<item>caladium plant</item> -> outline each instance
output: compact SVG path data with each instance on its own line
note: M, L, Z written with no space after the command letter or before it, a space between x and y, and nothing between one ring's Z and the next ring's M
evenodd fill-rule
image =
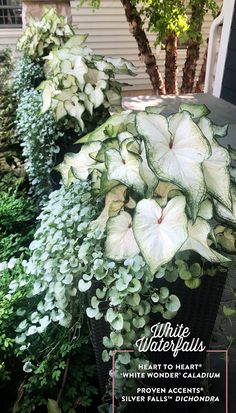
M74 34L73 28L69 25L65 16L59 16L55 8L45 9L45 10L40 21L30 18L26 28L17 45L18 49L24 52L25 56L33 60L34 59L40 58L51 50L55 46L59 47Z
M181 104L177 113L167 116L160 113L163 108L149 108L144 112L125 111L111 117L100 127L78 141L83 144L80 154L67 154L63 162L59 167L63 173L64 182L69 185L75 178L84 179L91 177L96 194L105 195L105 209L96 221L98 228L106 234L105 253L108 257L121 262L141 252L152 274L160 274L160 269L164 267L173 272L172 264L180 257L189 254L198 254L199 260L224 264L231 260L225 252L233 252L226 249L227 242L222 241L224 230L220 232L220 243L214 231L217 221L223 222L226 227L235 224L236 189L232 172L230 152L219 143L217 138L225 136L228 127L215 125L206 117L209 112L205 105ZM202 271L181 275L181 269L179 275L191 289L200 284L188 282L193 278L202 276Z
M45 59L44 69L46 80L38 87L42 90L43 102L42 113L46 112L51 107L57 121L67 116L73 118L82 132L85 127L84 120L85 116L92 116L95 110L100 107L120 109L121 99L121 92L122 84L115 80L115 74L125 74L135 75L135 67L128 61L122 58L116 59L93 54L93 51L86 46L85 41L88 35L74 35L60 48L54 48Z

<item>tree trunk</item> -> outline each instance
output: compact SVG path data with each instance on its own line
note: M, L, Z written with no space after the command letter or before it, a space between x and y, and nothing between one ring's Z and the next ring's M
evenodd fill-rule
M202 38L201 33L204 16L204 7L207 0L203 0L200 4L199 0L195 2L197 3L192 5L192 12L190 21L190 25L191 31L195 32L194 38L189 40L187 50L187 54L185 64L183 70L183 76L182 80L181 93L192 93L193 91L195 77L197 64L199 57L201 40Z
M204 91L204 86L206 71L207 60L208 50L208 40L210 39L207 39L207 44L203 59L203 61L200 72L196 85L195 92L198 93L203 93Z
M129 24L129 31L134 37L137 43L139 51L139 55L143 60L145 64L146 68L146 72L149 76L154 92L157 93L157 92L161 95L165 94L165 86L154 55L152 52L149 41L143 28L141 19L136 8L131 4L130 0L120 0L123 6L125 11L126 18Z
M175 32L171 31L170 30L167 34L165 45L165 51L166 55L165 62L165 81L166 93L169 94L178 94L177 77L177 37Z

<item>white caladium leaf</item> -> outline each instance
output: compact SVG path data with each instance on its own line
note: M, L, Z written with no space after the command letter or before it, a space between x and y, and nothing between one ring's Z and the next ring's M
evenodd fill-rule
M232 208L232 210L230 210L223 205L219 202L215 200L214 199L214 204L218 217L222 219L227 222L231 223L236 224L236 186L232 184L231 188Z
M133 234L132 223L132 218L130 214L122 210L121 213L115 217L109 219L107 225L107 236L105 244L105 255L109 258L116 261L122 261L139 253L139 248Z
M210 112L206 105L204 104L185 103L181 103L179 107L179 111L186 111L190 113L193 118L200 118L204 116L207 116Z
M121 132L127 131L126 130L126 126L128 122L134 122L135 116L132 112L133 111L124 111L119 114L112 115L105 123L93 131L78 140L76 143L85 143L97 141L106 141L104 140L109 139L112 137L117 137L117 135ZM113 136L109 136L108 132L107 134L107 128L111 131Z
M52 108L54 111L56 120L58 121L62 118L67 115L67 111L66 111L64 106L64 102L59 102L54 99L53 98L52 104Z
M118 74L128 74L132 76L135 76L136 74L136 67L129 61L123 58L119 58L107 57L103 59L105 60L105 61L112 64L115 67L117 75Z
M210 120L206 118L201 118L198 124L203 133L208 140L211 146L212 152L211 156L203 162L203 171L206 184L207 188L207 192L220 202L224 204L227 208L231 209L230 184L230 176L229 171L230 157L228 151L220 145L218 143L213 136L213 131Z
M70 185L75 179L75 178L71 169L71 166L67 164L63 161L61 164L57 165L54 169L58 171L61 175L63 184L66 186L70 186Z
M88 83L85 87L85 92L88 96L90 101L91 101L95 108L99 107L103 102L104 100L104 94L102 90L103 88L104 90L106 86L106 82L104 81L99 81L99 84L95 87Z
M111 106L121 106L121 94L111 89L105 92L106 97L108 101Z
M125 141L122 143L123 147L120 151L113 149L109 149L106 154L106 159L107 173L108 179L112 180L116 180L137 191L138 193L143 194L145 186L144 182L140 176L139 171L141 161L139 156L128 151L125 144L123 145Z
M93 224L97 225L99 229L103 232L105 228L110 215L109 212L112 205L118 205L118 210L117 212L124 207L125 201L125 193L127 189L127 187L123 185L119 185L109 191L107 194L105 200L105 206L103 210L99 216L92 224Z
M170 200L163 210L155 200L148 199L144 199L137 203L134 219L133 228L135 237L140 248L141 252L150 268L152 274L155 274L161 266L169 262L180 248L187 238L187 218L185 212L186 201L184 196L177 196Z
M179 189L177 186L171 183L165 182L161 182L161 180L158 184L154 193L154 198L155 196L156 200L160 206L164 206L167 204L168 198L168 194L172 191L178 191Z
M201 166L202 162L210 156L210 145L198 127L193 121L187 112L182 112L171 116L167 119L161 115L142 113L138 113L137 118L137 127L138 131L144 138L147 154L148 163L158 178L164 181L169 181L175 184L187 194L188 204L192 212L193 217L196 217L200 204L205 194L205 183Z
M84 61L82 56L76 56L72 58L70 55L70 60L63 60L61 63L61 72L69 75L73 75L76 78L80 88L82 91L85 84L85 75L88 71L88 68Z
M158 183L158 180L156 176L150 168L147 161L146 151L144 143L142 142L139 153L141 157L142 161L140 165L140 170L139 168L140 175L143 180L146 184L150 193L152 194Z
M67 100L70 100L76 92L77 90L77 86L71 86L71 87L61 90L63 91L58 91L58 93L53 97L57 100L64 102Z
M95 62L94 61L94 66L99 70L103 71L107 70L111 70L113 69L113 65L112 64L105 61L101 55L101 60L99 60Z
M86 40L88 36L88 34L78 34L80 35L75 35L70 38L64 45L63 47L68 49L76 47L84 43Z
M44 114L47 110L48 111L51 105L52 97L54 94L54 89L53 85L49 82L45 81L46 82L43 82L44 87L42 95L43 103L42 110L40 111Z
M222 125L217 125L213 123L212 122L212 127L214 136L221 137L223 137L227 135L228 129L228 124Z
M213 206L212 202L208 199L206 199L201 203L200 208L198 214L198 216L206 220L211 220L213 217Z
M230 166L229 169L231 179L235 184L236 182L236 167Z
M124 132L119 133L117 137L119 142L122 143L124 140L129 139L135 140L133 138L133 135L129 132L126 131Z
M79 99L84 103L85 108L89 111L90 115L94 114L93 113L93 105L91 101L90 101L88 97L85 93L82 92L78 94Z
M208 237L212 229L208 222L199 216L194 223L189 221L188 226L188 237L186 241L181 248L181 251L192 250L196 252L202 256L206 259L211 262L224 262L231 261L226 257L225 257L216 251L209 247L208 242Z
M65 101L64 105L65 109L69 115L77 119L80 126L83 131L84 129L84 123L82 119L82 114L83 114L85 110L84 106L80 103L77 97L78 96L74 96L69 100Z
M75 177L81 180L86 180L90 172L93 168L96 163L96 161L90 157L90 154L96 152L100 149L101 145L98 141L90 144L83 145L79 153L69 153L65 155L64 160L62 164L60 169L65 169L66 173L67 173L69 167L71 169Z
M86 83L89 83L93 85L96 85L98 81L102 80L106 80L109 78L107 74L100 70L89 68L88 67L88 71L86 75L85 76Z
M147 106L146 105L145 110L147 113L156 114L160 114L164 110L166 106L165 105L162 105L158 106Z

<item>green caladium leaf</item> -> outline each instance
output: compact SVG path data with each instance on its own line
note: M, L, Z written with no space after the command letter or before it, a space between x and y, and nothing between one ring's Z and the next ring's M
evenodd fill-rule
M127 258L134 256L139 253L139 248L133 234L132 223L132 216L123 210L120 214L115 217L109 219L107 225L107 236L105 244L105 255L109 258L116 261L121 261Z
M137 203L134 219L133 228L135 237L140 248L141 252L150 268L152 275L156 273L160 267L170 261L188 237L187 228L187 218L185 212L186 201L184 196L177 196L169 201L165 208L163 210L155 200L148 199L144 199Z
M196 252L205 258L209 261L214 262L224 262L231 261L226 257L225 257L216 251L209 247L208 242L208 237L211 231L211 227L207 221L202 218L198 217L194 223L189 221L188 226L188 237L186 241L181 248L181 251L192 250Z
M141 164L140 157L137 155L128 151L125 142L127 141L123 141L121 150L119 151L115 149L109 149L106 154L106 159L107 173L108 179L112 180L116 180L122 183L138 192L138 193L143 194L144 192L145 186L144 182L140 176L139 172L140 164Z
M179 107L179 110L180 112L185 111L189 112L194 119L204 117L202 116L207 116L210 112L206 105L204 104L185 103L181 103Z
M214 139L212 126L210 120L206 118L201 118L198 124L204 135L208 140L211 146L212 152L211 156L203 162L203 171L207 189L207 192L220 202L224 204L227 208L231 209L232 206L230 194L230 176L229 171L230 157L228 151L224 148Z
M202 162L210 156L210 145L190 116L187 112L183 112L170 116L167 120L164 116L144 113L138 113L137 118L137 128L145 143L148 162L153 171L160 180L172 182L185 192L186 192L188 200L188 204L192 212L193 217L195 218L199 209L199 205L205 194L205 183L201 166Z

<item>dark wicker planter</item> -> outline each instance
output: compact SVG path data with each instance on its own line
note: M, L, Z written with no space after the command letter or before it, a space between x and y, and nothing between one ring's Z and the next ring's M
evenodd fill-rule
M217 273L214 277L204 276L201 285L198 289L192 290L188 289L181 280L177 280L174 284L166 283L172 293L176 294L180 298L181 304L181 308L175 318L171 320L172 325L182 324L190 329L192 337L198 337L203 341L205 346L208 348L211 338L221 299L226 279L226 273ZM108 381L109 371L111 368L111 362L105 363L102 360L101 355L104 348L102 341L104 336L109 335L109 324L102 320L97 321L92 319L90 321L92 341L95 353L99 381L101 392L103 395ZM203 362L205 358L205 353L194 353L192 362L197 363ZM157 314L151 314L151 325L163 320ZM188 353L183 353L180 362L190 362ZM163 362L171 362L171 357L166 352ZM163 280L156 280L156 284L160 283L163 287ZM151 358L155 361L155 357L158 357L156 353L153 353ZM93 286L95 292L99 283ZM90 291L89 296L93 296L93 291Z

